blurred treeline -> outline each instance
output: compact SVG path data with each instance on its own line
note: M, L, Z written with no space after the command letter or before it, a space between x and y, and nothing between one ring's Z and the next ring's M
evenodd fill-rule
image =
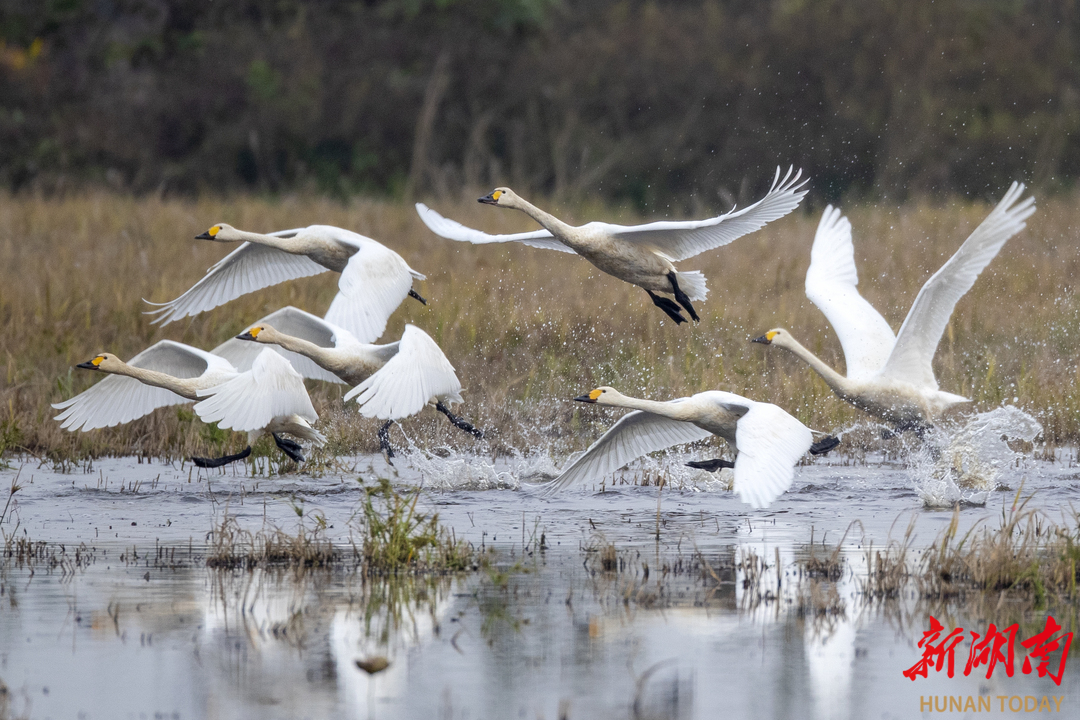
M586 194L608 201L696 210L744 198L768 181L776 165L794 163L809 172L819 201L843 196L900 198L949 192L997 198L1014 178L1045 188L1073 184L1080 175L1080 10L1072 0L879 0L669 1L533 0L3 0L0 4L0 186L46 192L102 185L139 193L189 194L230 191L449 196L501 184L566 200Z

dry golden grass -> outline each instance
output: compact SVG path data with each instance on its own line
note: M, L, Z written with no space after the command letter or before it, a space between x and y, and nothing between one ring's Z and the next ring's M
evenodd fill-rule
M190 413L166 408L126 427L75 435L59 429L49 405L88 387L97 378L72 366L105 349L126 358L164 337L210 349L267 313L289 303L322 315L337 289L335 274L283 284L163 328L151 325L141 298L162 302L180 295L231 248L191 239L218 220L260 232L321 222L354 229L393 247L429 279L418 286L430 306L407 301L391 320L384 340L396 339L407 322L429 331L455 365L467 391L460 413L490 433L485 449L498 452L548 445L565 452L586 446L583 425L598 429L610 422L603 413L581 411L570 399L602 383L630 393L663 399L707 389L724 389L780 404L812 427L830 430L863 418L793 358L746 342L771 327L785 326L820 356L842 369L842 352L823 315L804 297L803 282L819 211L799 211L734 244L682 263L681 268L704 270L711 290L698 327L674 327L641 290L599 273L581 258L525 247L473 246L441 239L428 232L407 204L358 199L346 204L312 197L164 200L97 194L54 199L0 196L0 445L56 460L109 453L178 456L241 447L243 442L205 428ZM1074 443L1080 436L1080 303L1074 291L1080 263L1076 252L1077 196L1042 198L1026 232L1012 239L958 306L934 361L942 388L972 397L979 411L1013 400L1041 419L1048 443ZM861 291L897 329L922 283L949 257L990 208L952 200L940 205L913 203L898 209L883 205L844 208L853 222ZM339 387L311 386L335 452L374 451L377 425L342 407ZM468 224L497 232L524 229L532 222L520 214L481 206L467 195L459 203L437 203L437 210ZM478 443L430 412L404 422L406 432L424 446L476 447ZM619 208L554 206L539 202L569 220L639 221L633 213Z

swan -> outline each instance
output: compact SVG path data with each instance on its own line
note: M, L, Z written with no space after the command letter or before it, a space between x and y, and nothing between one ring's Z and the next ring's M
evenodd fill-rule
M839 441L830 437L817 444L812 443L812 431L776 405L752 401L736 394L720 391L708 391L666 402L651 401L626 396L607 385L574 399L580 402L629 408L635 411L624 416L555 479L541 487L542 492L549 495L571 484L611 473L634 459L651 452L717 435L735 447L738 453L734 464L718 461L691 464L696 467L717 463L712 467L734 467L734 489L739 498L756 508L764 508L786 491L793 481L795 465L804 453L822 454L836 446Z
M453 367L433 339L417 326L407 325L399 341L382 345L361 343L348 331L324 319L290 306L264 317L245 332L215 348L214 352L227 358L238 368L248 367L253 356L260 352L259 344L275 346L304 377L346 384L355 387L345 397L346 402L356 396L362 415L387 420L379 432L380 447L390 459L395 456L387 436L393 422L418 413L429 404L445 415L453 425L480 439L484 434L468 422L452 413L448 406L461 401L461 386Z
M782 179L778 168L770 191L758 202L743 209L701 221L661 221L635 226L593 222L577 227L571 226L525 201L508 188L503 187L478 200L482 203L521 210L543 226L543 230L512 234L492 235L460 225L418 202L416 209L423 222L436 234L444 238L478 244L515 241L531 246L579 254L605 273L645 289L654 304L678 324L686 322L680 308L685 309L696 323L700 319L691 303L707 298L706 280L700 271L678 272L673 263L727 244L793 211L807 192L805 180L800 184L801 170L793 175L792 167ZM674 295L675 302L656 293Z
M64 430L84 432L131 422L161 407L200 401L202 394L235 380L242 375L227 359L197 348L169 340L163 340L143 351L127 362L110 353L101 353L76 367L109 374L106 378L87 390L66 401L51 406L62 412L55 417ZM275 435L275 442L295 460L298 445ZM215 467L225 463L214 459L192 458L201 467ZM238 460L250 454L250 447L240 454L224 457L222 461ZM196 404L196 411L204 421L209 422L199 410ZM308 399L306 411L311 406ZM292 431L283 427L280 431Z
M205 423L218 423L219 427L248 433L249 446L239 454L211 460L194 458L195 463L203 467L217 467L250 454L252 444L263 434L269 433L282 451L295 462L304 462L302 447L296 442L280 437L278 433L287 433L319 445L325 444L326 438L311 427L318 419L303 382L303 377L292 367L287 359L267 347L254 360L250 368L221 384L196 391L201 400L192 408Z
M779 327L751 341L782 348L798 356L820 375L840 398L902 430L926 431L949 407L971 401L965 397L939 390L932 366L933 356L955 306L1010 237L1020 232L1035 209L1033 196L1019 202L1025 186L1015 181L1003 198L950 259L922 287L896 337L885 319L858 293L850 222L834 206L827 207L817 228L805 284L807 297L824 313L840 339L845 358L847 377L839 374Z
M220 222L195 238L220 242L243 242L240 246L208 270L203 278L181 296L167 303L148 303L159 308L146 313L158 316L152 322L164 324L209 310L245 294L289 280L311 276L330 270L341 274L338 293L327 312L327 318L350 331L363 342L372 342L382 334L389 316L408 295L426 305L426 301L411 287L413 279L422 280L426 277L412 269L400 255L374 240L344 229L323 225L264 234L242 231Z

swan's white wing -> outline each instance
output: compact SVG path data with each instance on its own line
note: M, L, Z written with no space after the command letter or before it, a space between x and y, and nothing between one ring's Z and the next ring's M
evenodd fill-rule
M854 256L850 221L831 205L825 209L817 230L811 252L811 260L805 283L807 297L822 311L831 324L843 347L848 379L861 380L873 376L883 368L895 343L895 338L888 323L857 291L858 279Z
M71 431L81 430L86 431L126 423L148 414L157 408L186 403L191 401L171 391L144 384L134 378L118 375L109 375L96 385L68 400L52 406L63 411L54 418L62 423L62 427ZM186 379L198 377L207 372L209 365L205 352L173 341L163 340L138 354L128 363L132 366L155 371Z
M506 242L520 242L529 246L556 250L569 253L575 252L557 240L545 229L521 233L492 235L475 229L469 228L455 221L442 216L422 203L417 203L415 207L421 219L435 234L448 239L479 244Z
M253 364L251 369L220 385L197 393L205 398L194 406L195 411L205 423L217 422L221 428L230 428L240 431L258 431L270 424L274 419L297 415L311 423L317 422L317 416L303 383L303 379L284 358L268 348L264 348Z
M306 277L326 272L326 268L303 255L297 255L262 245L245 242L208 270L204 277L181 296L167 303L148 303L159 307L145 314L158 315L152 322L164 324L212 309L241 296L288 280ZM291 230L273 234L287 237L298 231Z
M303 339L325 348L334 348L343 344L356 342L351 333L311 314L291 306L287 306L248 326L268 325L284 334ZM250 369L255 359L267 345L251 341L232 338L213 349L213 353L230 361L237 370L242 372ZM342 380L332 373L324 369L305 356L276 346L271 346L273 350L286 358L297 372L306 378L344 384Z
M407 325L399 343L397 353L380 369L345 395L346 402L356 396L362 415L386 420L404 418L419 412L432 400L436 398L452 403L461 401L461 386L453 367L433 339L423 331L412 325Z
M756 508L766 507L789 488L794 478L794 467L812 443L812 433L802 423L777 406L767 403L753 403L747 413L739 419L736 428L736 446L738 451L734 469L734 489L743 501Z
M882 372L883 376L909 382L921 387L938 389L932 366L934 353L957 302L972 286L980 273L998 253L1007 240L1025 228L1025 220L1035 212L1034 197L1018 202L1026 186L1015 181L1001 201L948 261L922 287L897 336L896 344Z
M602 223L590 223L588 227L612 234L623 240L647 246L658 251L673 261L683 260L705 251L722 246L759 229L769 222L783 217L796 208L809 189L803 189L808 181L799 182L801 170L794 173L792 167L781 180L779 166L771 189L761 200L741 210L734 210L724 215L698 221L660 221L637 226L625 226Z
M609 430L556 478L541 487L541 493L550 494L572 484L608 475L631 461L648 453L710 437L711 433L692 424L641 411L633 411L624 416Z
M407 296L412 286L413 274L408 265L400 255L375 241L364 239L357 252L351 256L339 279L339 291L326 314L326 320L351 332L360 343L373 343L384 331L388 318Z

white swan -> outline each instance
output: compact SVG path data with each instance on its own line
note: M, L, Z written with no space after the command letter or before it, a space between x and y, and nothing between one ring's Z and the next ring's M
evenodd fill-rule
M604 272L645 289L654 303L678 324L686 321L680 311L680 304L696 322L699 318L691 302L705 299L708 291L701 271L678 272L673 263L727 244L791 212L806 194L805 181L798 183L802 171L794 174L792 167L781 180L779 167L770 190L760 201L743 209L701 221L660 221L637 226L624 226L594 221L578 227L571 226L525 201L508 188L498 188L478 202L521 210L543 226L543 230L515 234L491 235L459 224L418 203L416 209L422 220L433 232L445 238L477 244L514 241L537 247L577 253ZM673 294L677 303L656 293Z
M741 499L756 508L765 507L787 490L793 481L795 464L807 450L821 455L836 446L837 441L831 437L813 446L811 430L776 405L756 402L735 394L721 391L708 391L666 402L649 401L626 396L606 385L574 399L578 401L635 409L623 417L582 455L562 471L559 476L541 488L546 495L572 484L611 473L634 459L651 452L717 435L735 447L738 452L734 465L734 489ZM723 462L693 463L697 467L732 466Z
M400 255L372 239L337 227L318 225L267 234L240 231L226 224L217 224L195 238L223 242L243 242L240 246L208 270L206 276L181 296L167 303L148 303L160 308L148 313L159 315L153 322L164 324L214 308L245 294L289 280L315 275L329 270L340 273L339 291L326 315L333 322L347 329L363 342L373 341L382 334L389 316L408 295L427 304L412 288L413 279L424 280L425 276L410 268Z
M450 411L449 406L461 400L461 385L453 367L433 339L417 326L407 325L399 341L383 345L361 343L348 331L326 320L293 307L286 307L261 319L247 331L215 348L214 352L227 358L238 368L244 369L261 350L258 344L273 345L303 377L347 384L355 387L345 397L346 401L356 397L362 415L386 420L378 435L381 448L392 458L394 454L388 439L389 428L393 422L417 413L429 404L445 415L454 425L478 438L484 437L482 432Z
M77 367L107 373L108 377L87 390L66 401L54 404L54 408L63 411L54 418L62 423L61 427L73 432L109 427L133 421L161 407L199 401L205 394L252 373L241 373L226 359L194 347L164 339L125 362L111 353L100 353L88 362L80 363ZM303 394L303 401L290 400L298 409L276 415L264 424L267 432L294 432L288 425L288 415L302 413L313 422L316 418L301 380L299 389ZM242 453L217 460L193 458L199 466L214 467L246 456L251 452L249 448ZM292 459L297 459L299 445L275 436L275 441ZM309 428L292 434L322 442L322 436ZM208 420L197 404L195 410L205 422L214 422L216 418ZM271 368L271 374L282 375L281 368ZM264 371L258 376L263 383L267 375Z
M795 340L786 330L777 327L752 341L789 350L816 371L840 398L901 429L924 430L951 406L971 400L939 389L932 366L933 355L958 300L971 288L981 271L998 253L1008 239L1025 228L1025 221L1035 210L1034 197L1018 202L1026 186L1015 182L1000 202L951 258L923 285L896 338L885 320L858 292L850 222L831 206L826 209L815 236L806 283L806 294L827 317L842 344L848 375L843 377Z
M303 462L302 448L298 443L279 437L278 433L288 433L319 445L325 443L325 437L311 427L318 419L303 382L303 377L281 356L272 350L266 349L255 358L251 368L216 386L198 391L197 395L203 399L194 406L194 410L205 423L218 423L219 427L248 433L249 447L238 456L228 456L216 460L194 459L201 467L216 467L248 455L251 445L263 434L269 433L283 452L297 462Z

